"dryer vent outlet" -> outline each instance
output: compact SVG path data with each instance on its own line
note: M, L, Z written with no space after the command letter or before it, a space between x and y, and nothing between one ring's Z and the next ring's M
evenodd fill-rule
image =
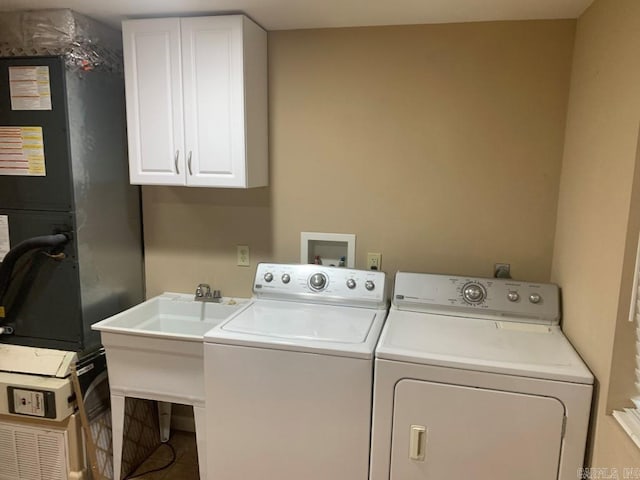
M510 269L510 264L506 263L497 263L495 264L494 265L494 278L504 278L509 279L511 278Z

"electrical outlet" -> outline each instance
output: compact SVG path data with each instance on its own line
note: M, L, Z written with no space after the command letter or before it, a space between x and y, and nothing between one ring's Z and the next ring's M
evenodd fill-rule
M248 245L237 245L237 266L250 266L250 251Z
M381 253L367 253L367 269L372 270L380 270L381 268Z

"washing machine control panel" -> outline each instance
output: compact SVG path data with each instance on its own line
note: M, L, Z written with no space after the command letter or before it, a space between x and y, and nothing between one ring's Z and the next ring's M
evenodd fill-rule
M384 272L360 270L338 267L331 267L319 265L262 263L257 267L253 290L256 297L265 298L307 300L324 303L330 303L359 306L373 306L377 307L386 305L386 276Z
M559 290L557 285L515 281L510 279L484 278L433 274L397 272L393 300L395 306L402 309L439 313L449 313L459 316L490 318L503 320L512 319L522 321L549 323L558 323L560 318L559 299Z

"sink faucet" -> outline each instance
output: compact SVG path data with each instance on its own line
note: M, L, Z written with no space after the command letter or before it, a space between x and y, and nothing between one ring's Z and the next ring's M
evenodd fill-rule
M198 285L195 291L194 301L211 302L220 303L222 298L221 291L219 290L213 290L212 292L210 285L202 283Z

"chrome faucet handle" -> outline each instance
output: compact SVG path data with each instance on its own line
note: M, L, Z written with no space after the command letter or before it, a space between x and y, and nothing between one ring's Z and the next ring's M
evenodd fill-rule
M222 300L222 295L220 290L214 290L213 293L212 301L218 303L220 303Z

